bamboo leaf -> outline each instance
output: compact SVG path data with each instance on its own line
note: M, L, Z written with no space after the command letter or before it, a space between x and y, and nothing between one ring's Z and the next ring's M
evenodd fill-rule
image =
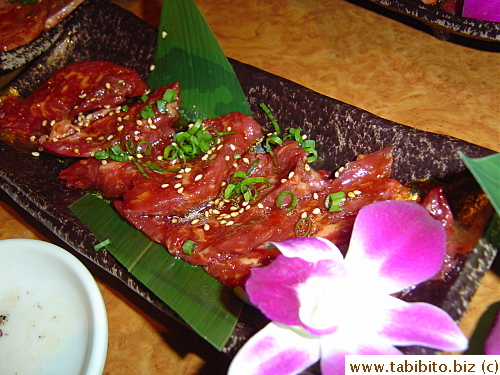
M99 241L111 240L106 248L131 274L171 308L189 325L199 334L219 350L224 346L232 333L237 322L242 305L241 301L235 297L231 290L221 284L210 276L200 267L194 267L181 260L172 257L164 247L152 242L141 232L137 230L119 216L109 203L92 194L88 193L70 206L71 211L86 225Z
M178 81L180 83L184 116L192 120L199 118L214 118L234 111L238 111L250 115L252 114L240 84L228 60L195 3L191 0L164 0L160 22L157 48L154 62L155 68L150 75L148 82L152 89Z

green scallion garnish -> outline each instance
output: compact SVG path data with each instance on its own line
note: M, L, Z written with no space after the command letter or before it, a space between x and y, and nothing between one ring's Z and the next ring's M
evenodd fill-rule
M111 241L108 239L105 240L97 244L93 247L95 251L98 251L110 244L111 244Z
M341 192L331 193L326 197L325 201L325 205L326 209L330 212L334 212L341 211L341 206L342 202L346 200L346 195L344 192L340 191Z
M307 237L310 233L312 229L312 220L308 217L304 217L306 218L300 218L296 224L295 227L295 233L296 237Z
M183 245L182 250L184 253L189 255L193 253L195 248L197 244L195 241L190 240L186 240Z
M277 207L283 210L290 211L294 209L296 207L297 203L297 196L292 192L288 190L287 190L280 192L275 202ZM290 199L286 199L289 195ZM287 202L284 201L287 200Z

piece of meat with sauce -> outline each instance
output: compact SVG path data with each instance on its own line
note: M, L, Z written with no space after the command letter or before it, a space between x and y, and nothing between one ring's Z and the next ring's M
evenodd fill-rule
M39 0L30 4L26 4L16 1L0 0L0 51L9 51L30 42L39 36L42 31L47 30L56 25L84 1L82 0Z
M33 93L25 99L14 97L6 97L0 107L0 139L18 148L30 150L36 150L39 146L39 139L46 140L49 135L54 124L64 122L72 122L92 111L107 110L124 102L129 98L141 95L147 92L148 88L146 84L135 71L110 62L102 61L85 61L71 64L59 70L55 73Z
M68 118L51 125L50 134L39 137L39 144L46 151L60 156L79 157L90 157L99 151L103 151L112 146L118 144L122 150L127 150L127 142L136 146L145 142L158 154L162 154L165 147L171 143L170 136L175 133L174 126L179 117L179 100L180 96L178 83L156 89L146 100L138 102L125 107L121 106L98 110L86 116L81 115L74 123ZM167 104L164 112L160 112L154 103L161 100L166 90L176 91L177 99ZM151 117L144 119L141 113L148 105L152 111Z

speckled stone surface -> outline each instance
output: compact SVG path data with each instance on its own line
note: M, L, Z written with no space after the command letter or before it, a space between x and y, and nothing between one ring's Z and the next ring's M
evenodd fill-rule
M463 167L449 150L463 149L469 156L486 154L498 149L499 133L498 124L500 87L497 67L500 60L487 44L474 47L453 42L440 42L433 35L349 2L330 0L255 1L223 0L217 2L198 0L199 5L226 53L230 56L254 107L264 100L286 125L313 129L321 146L334 141L320 160L321 166L331 171L361 152L372 150L390 141L396 144L396 175L404 180L429 174L451 181L462 178ZM112 262L104 253L91 253L80 257L96 275L105 299L110 321L110 342L105 374L224 374L229 362L228 357L218 352L176 321L165 316L133 280L129 281L118 265L111 264L112 272L101 270ZM8 192L0 195L0 238L24 237L45 239L67 246L61 240L74 241L83 234L77 223L67 216L68 211L53 206L55 200L64 206L81 193L68 190L53 178L64 165L54 157L45 167L1 147L0 162L2 166L2 189ZM99 33L96 52L105 54L107 50L117 49L125 64L138 64L142 74L147 74L147 64L140 64L152 57L151 46L146 43L139 54L131 54L131 45L144 34L151 43L151 31L134 17L134 33L125 43L115 44L113 32L120 29L120 20L113 19L119 12L114 10L105 15L93 16L84 22L90 28L94 21L108 31ZM491 302L500 299L498 277L489 271L466 312L461 326L469 337L478 318ZM59 40L58 53L32 67L32 75L38 77L80 56L73 38L91 38L81 25L72 29L67 38ZM157 24L161 1L117 0L115 2L139 15L153 25ZM470 263L469 277L456 279L456 289L465 283L468 291L472 290L487 265L476 257ZM454 314L462 315L464 298L446 302ZM483 148L445 136L425 133L430 139L422 136L422 129L454 136L487 147ZM237 62L242 61L302 84L298 85ZM44 176L35 181L22 177L39 168ZM26 93L39 84L40 79L18 87ZM93 243L92 239L79 241L74 248L87 249ZM243 323L238 326L241 338L252 331ZM444 160L443 164L429 157L429 150ZM244 311L243 321L254 316L254 310ZM392 121L384 120L358 108L368 110ZM487 245L478 251L480 259L484 259L482 251L489 251ZM256 110L259 122L266 123L264 116ZM38 223L53 223L50 230ZM307 90L304 86L314 89L329 97ZM237 336L231 346L241 344ZM426 150L415 155L414 150Z

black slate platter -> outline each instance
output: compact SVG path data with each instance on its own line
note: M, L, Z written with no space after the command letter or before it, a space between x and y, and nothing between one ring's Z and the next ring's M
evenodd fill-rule
M500 23L469 18L458 15L453 15L436 6L423 4L422 0L368 0L392 11L411 17L430 27L433 32L435 37L441 40L448 40L452 34L470 38L479 39L487 41L500 41Z
M471 158L489 155L492 151L454 138L425 132L385 120L358 108L319 94L299 85L245 64L231 60L233 66L257 120L266 128L270 128L266 116L259 109L259 103L265 103L271 109L280 123L289 127L299 127L317 141L320 157L313 167L332 172L360 154L368 153L390 145L394 146L394 177L406 184L416 180L435 180L445 188L456 217L474 248L472 252L459 256L456 266L444 281L430 281L404 293L403 298L410 301L427 301L443 308L457 320L462 316L484 273L489 267L497 250L477 233L472 223L482 222L485 226L490 219L492 210L477 184L461 162L458 154L459 150ZM94 273L106 276L106 281L125 293L128 297L167 319L173 318L184 323L173 311L138 282L106 251L93 251L93 245L98 242L92 234L68 209L68 205L83 195L83 191L68 188L57 176L60 171L74 161L47 155L37 157L15 150L0 141L0 187L24 210L35 218L65 243L68 250L81 258ZM128 12L106 1L94 0L85 4L69 24L52 48L37 59L12 82L10 88L17 89L22 97L29 94L56 70L75 61L98 59L108 60L135 69L145 78L153 60L156 41L156 30ZM266 323L266 319L256 310L246 306L232 336L223 351L231 355L254 333ZM423 348L408 348L407 353L429 353Z
M56 25L48 30L43 31L37 38L26 44L8 51L4 51L0 52L0 76L23 66L36 58L49 49L61 35L68 24L72 22L73 17L79 12L80 7L77 8ZM81 4L84 5L92 0L86 0Z

